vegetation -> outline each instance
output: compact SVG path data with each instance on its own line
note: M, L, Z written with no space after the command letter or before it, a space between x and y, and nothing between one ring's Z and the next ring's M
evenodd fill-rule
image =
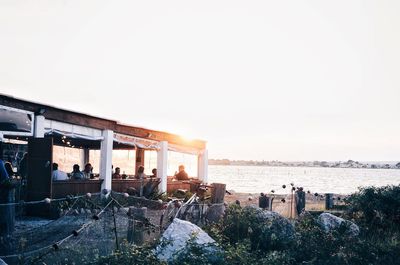
M345 226L330 232L325 232L318 223L316 217L306 214L294 223L296 230L294 239L282 245L273 234L266 234L256 212L250 208L242 208L236 204L228 207L226 217L219 223L204 228L217 242L221 252L221 258L212 260L202 247L191 242L187 249L178 253L174 265L193 264L256 264L282 265L301 264L356 264L400 264L400 186L387 186L380 188L362 188L356 193L348 197L346 201L347 210L343 213L343 217L351 220L360 226L361 234L356 237L345 233ZM153 246L145 246L143 247L127 247L123 250L107 257L100 258L90 264L166 264L158 261L153 251ZM268 235L261 241L260 235Z

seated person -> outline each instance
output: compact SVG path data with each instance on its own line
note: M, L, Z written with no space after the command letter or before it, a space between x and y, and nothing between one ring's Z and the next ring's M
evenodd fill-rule
M180 165L178 169L180 171L177 173L175 173L175 178L178 180L189 180L189 176L188 175L185 171L185 169L184 165Z
M146 175L144 173L144 168L143 166L139 166L138 170L138 174L134 177L137 179L140 179L140 185L139 196L141 197L143 196L144 180L146 177Z
M83 178L86 179L90 179L92 175L92 172L93 168L91 164L89 163L88 162L85 166L84 170L82 172Z
M152 170L152 174L154 174L149 177L151 178L157 178L157 170L158 169L154 168Z
M84 178L84 176L80 170L80 168L78 164L75 164L73 167L73 171L71 173L71 179L74 180L83 180Z
M137 176L136 174L135 178L138 179L142 180L146 178L146 175L144 173L144 167L142 166L141 165L138 169Z
M66 173L60 170L58 170L58 165L57 163L53 163L52 180L54 181L67 180L69 179Z
M121 168L117 167L115 168L115 172L112 176L113 179L122 179L122 177L120 173L120 169Z
M4 166L7 172L9 177L12 178L13 178L15 174L11 163L10 162L6 162L5 161Z

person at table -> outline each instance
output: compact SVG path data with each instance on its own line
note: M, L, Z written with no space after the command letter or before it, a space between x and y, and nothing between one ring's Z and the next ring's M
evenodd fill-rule
M138 174L135 177L135 178L140 180L140 191L139 193L140 197L143 196L144 178L145 180L146 176L144 173L144 168L143 166L139 166L138 170Z
M150 178L157 178L157 170L158 169L154 168L152 170L152 176L151 174Z
M12 178L13 178L15 174L11 163L10 162L6 162L5 161L4 166L7 172L9 177Z
M0 240L0 255L4 255L9 249L10 245L9 242L11 241L6 238L14 229L15 214L15 210L13 205L4 205L0 207L0 238L3 238L3 240ZM9 175L5 166L5 162L2 160L2 156L0 153L0 204L8 204L14 202L14 190L18 184Z
M116 166L114 174L112 176L113 179L122 179L122 175L120 173L120 169L121 168L117 167Z
M189 180L189 177L185 170L185 169L184 165L180 165L178 169L180 171L175 174L175 178L178 180Z
M91 164L89 163L88 162L85 166L84 170L82 171L83 179L90 179L92 175L92 172L93 168Z
M71 179L74 180L82 180L84 179L84 175L83 174L80 170L80 168L78 164L75 164L73 167L73 171L71 173Z
M58 169L58 165L57 163L53 163L52 180L54 181L58 181L67 180L69 179L67 173Z

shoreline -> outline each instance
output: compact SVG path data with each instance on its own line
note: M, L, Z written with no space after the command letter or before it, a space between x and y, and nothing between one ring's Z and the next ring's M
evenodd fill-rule
M236 203L236 201L239 201L242 207L249 206L258 206L260 193L251 193L233 192L229 191L232 195L226 194L224 200L228 205ZM271 194L267 194L267 196L273 198L272 208L273 212L289 206L291 202L291 194ZM313 194L306 194L306 210L325 210L325 196L321 197L321 195L317 196ZM344 204L343 199L350 194L332 194L336 204ZM284 202L281 200L284 199Z
M394 168L396 167L391 168L379 167L375 168L369 167L327 167L319 166L301 165L297 165L299 166L293 165L260 165L242 164L238 164L230 165L232 164L227 165L223 164L207 164L210 166L235 166L242 167L240 166L253 167L273 167L292 168L316 168L335 169L361 169L380 170L400 170L400 168Z

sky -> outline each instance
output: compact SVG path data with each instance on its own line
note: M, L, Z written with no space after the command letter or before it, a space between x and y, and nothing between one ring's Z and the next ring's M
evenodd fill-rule
M400 160L400 33L400 1L375 0L309 1L253 1L214 0L192 1L31 0L0 0L0 93L116 120L125 123L180 134L190 138L199 138L208 141L209 158L298 161L303 160L326 160L393 161Z

